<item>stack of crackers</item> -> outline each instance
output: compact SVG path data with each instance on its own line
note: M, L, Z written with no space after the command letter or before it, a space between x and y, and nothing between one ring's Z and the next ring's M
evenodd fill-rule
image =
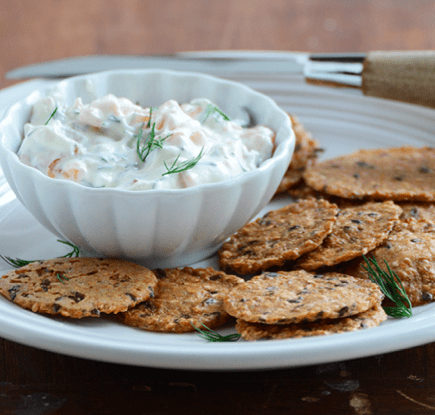
M94 317L112 313L124 324L151 331L179 333L192 331L204 325L212 329L236 318L236 329L246 340L291 338L345 332L377 326L387 318L382 306L384 297L378 286L369 280L367 272L363 267L363 255L375 258L382 268L385 259L400 278L413 306L433 301L435 289L435 150L430 148L400 148L365 150L322 162L315 162L320 151L318 142L306 131L296 118L292 116L296 137L296 146L293 159L279 189L291 195L290 204L246 225L228 240L218 252L220 270L185 268L151 270L129 262L113 259L79 258L40 261L7 273L0 280L0 292L13 302L32 311L75 318Z
M355 278L335 267L366 254L386 240L399 220L401 208L390 201L382 202L370 202L341 209L335 204L323 199L308 198L297 201L247 225L225 243L219 252L219 265L226 270L231 269L240 274L263 272L232 292L244 290L251 292L251 298L236 301L232 298L226 298L225 310L238 319L236 327L245 339L298 337L357 330L377 325L387 318L381 306L383 295L377 285L365 278ZM265 318L264 313L275 316ZM246 307L250 308L252 315L247 312ZM258 287L264 289L261 294ZM285 315L294 315L286 319Z

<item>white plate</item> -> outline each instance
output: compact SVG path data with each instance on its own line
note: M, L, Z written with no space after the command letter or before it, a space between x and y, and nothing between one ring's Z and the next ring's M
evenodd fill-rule
M412 319L388 320L379 327L358 332L303 339L226 343L207 343L195 334L166 334L146 332L123 326L108 319L88 319L76 321L60 318L47 317L29 312L0 297L0 335L7 339L35 347L73 356L118 363L166 368L216 370L280 368L338 361L394 351L435 341L435 303L416 308ZM286 110L296 114L321 142L326 151L323 157L327 158L362 148L408 145L420 146L434 144L435 111L425 108L360 96L358 92L331 89L305 85L301 77L293 75L289 77L244 79L247 84L270 95ZM66 253L68 249L38 223L15 198L0 175L0 254L27 259L51 258ZM0 92L0 114L10 104L38 87L48 85L50 81L31 81ZM268 210L286 205L286 198L280 198L268 206ZM195 266L216 265L216 259L212 258ZM218 330L224 334L234 332L233 325ZM5 271L11 268L0 262L0 270Z

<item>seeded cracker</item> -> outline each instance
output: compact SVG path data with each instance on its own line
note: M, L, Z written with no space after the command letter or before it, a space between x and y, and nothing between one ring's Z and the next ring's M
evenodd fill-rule
M287 191L287 193L293 201L297 201L301 199L311 198L320 199L324 199L332 203L337 205L340 209L351 206L356 206L364 204L364 200L358 199L347 199L336 196L333 196L326 193L315 190L307 185L303 179L299 183L291 188Z
M324 200L305 199L275 211L270 212L260 219L246 225L234 235L223 246L219 252L219 265L223 268L229 267L242 274L253 273L267 269L275 265L282 265L285 261L295 259L319 246L332 229L338 212L337 206Z
M352 316L343 318L324 320L317 322L282 325L271 325L256 323L251 323L241 320L237 320L236 329L245 340L274 339L296 338L321 335L326 335L353 331L375 327L386 320L387 316L383 309L380 305L377 305L368 310Z
M156 296L140 304L136 307L120 315L121 320L126 324L150 331L179 333L184 332L194 331L192 324L199 328L203 328L202 323L211 328L221 325L232 319L223 309L223 298L231 289L244 281L240 278L217 271L211 268L197 269L187 267L182 269L170 269L154 271L159 280L156 292Z
M312 198L319 199L323 198L330 201L328 197L329 195L325 195L328 196L324 198L324 194L313 189L306 185L305 181L301 180L300 182L288 189L287 194L295 201L302 199Z
M366 198L377 200L435 201L435 149L427 147L422 148L406 147L395 148L364 150L360 150L354 153L325 161L305 171L304 178L308 185L315 189L333 195L351 199Z
M380 267L385 271L387 271L384 261L385 260L400 279L409 298L413 306L425 304L433 300L435 296L435 224L422 220L418 221L411 219L396 225L385 242L371 253L376 259ZM362 267L363 261L355 272L351 267L346 272L352 273L355 277L368 278L368 272Z
M337 220L332 231L318 248L306 254L297 260L295 266L307 270L314 270L324 266L332 266L365 254L378 246L387 238L393 227L398 221L401 212L401 208L390 201L380 203L368 203L358 206L349 207L340 209Z
M38 313L58 314L72 318L93 317L99 317L101 313L119 313L154 295L154 288L157 283L157 279L151 271L139 265L126 261L111 259L85 258L59 258L39 262L35 262L10 272L0 278L0 293L20 306Z
M290 115L292 123L292 127L295 133L295 148L290 165L281 182L278 188L277 193L283 192L295 185L301 180L302 174L306 168L314 164L315 161L320 150L318 141L313 138L311 133L307 132L296 116Z
M314 321L327 318L333 319L356 314L367 310L382 302L383 295L377 285L368 280L358 279L340 273L330 273L314 275L303 270L289 272L265 273L254 277L249 281L234 288L224 300L224 308L228 313L237 318L249 322L269 324L285 324Z
M399 204L403 211L400 219L404 220L412 218L415 219L422 219L428 221L435 222L435 203L413 202L403 202Z

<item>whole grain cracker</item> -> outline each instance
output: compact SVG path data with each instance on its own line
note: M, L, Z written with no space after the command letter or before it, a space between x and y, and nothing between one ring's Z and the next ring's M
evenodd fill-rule
M202 328L201 322L210 328L220 326L233 318L223 310L223 298L230 289L244 282L241 278L220 272L211 268L199 269L187 267L181 269L154 270L158 280L158 284L155 296L122 314L118 315L125 324L150 331L179 333L184 332L195 331L194 327Z
M338 211L337 206L324 200L306 199L288 205L281 209L269 212L264 217L246 225L228 240L218 252L219 258L219 265L223 268L229 267L237 272L244 274L265 270L275 265L282 265L285 261L295 259L303 254L316 248L332 230Z
M287 191L287 193L293 201L298 201L302 199L312 198L319 199L325 199L331 203L335 204L340 208L345 208L351 206L357 206L361 205L365 203L365 201L360 199L347 199L340 197L331 195L314 189L308 186L303 179L298 183Z
M295 185L301 180L303 171L308 167L314 164L321 149L319 147L319 142L312 137L311 133L305 130L304 126L299 121L295 115L290 115L295 136L295 147L291 162L277 190L277 193L283 192Z
M407 294L413 306L425 304L431 301L435 298L435 223L426 221L409 219L396 225L385 242L374 250L371 253L381 268L387 272L384 262L386 260L392 271L394 271L400 279ZM368 278L368 273L364 268L365 262L361 260L357 268L353 262L345 272L361 278Z
M315 190L307 185L303 179L286 191L293 201L297 201L301 199L313 198L318 199L323 198L329 200L328 197L324 197L324 194Z
M435 149L427 147L420 148L410 147L399 147L397 148L360 150L348 155L342 156L319 163L315 166L308 169L304 172L304 178L308 185L317 190L341 197L355 199L368 198L372 200L419 201L435 201Z
M3 296L21 306L34 312L61 315L74 318L91 317L99 317L101 313L117 313L123 311L153 296L157 280L154 274L145 267L126 261L114 259L86 258L59 258L35 262L10 272L0 278L0 291Z
M258 323L251 323L238 319L236 323L236 331L246 340L253 341L261 339L278 339L297 338L322 335L327 335L347 332L376 327L382 322L386 320L387 316L383 309L379 304L372 308L359 314L347 317L335 319L327 319L316 322L294 324L282 325L270 325Z
M400 218L403 220L410 219L422 219L428 221L435 222L435 203L413 202L402 202L398 204L403 210L402 214Z
M377 285L368 280L358 279L342 274L334 273L318 274L314 275L303 270L298 271L265 273L254 277L249 281L234 288L224 300L224 309L233 316L244 321L267 324L285 324L314 321L327 318L338 318L356 314L369 309L382 301L383 295Z
M295 267L301 268L307 270L315 270L323 266L332 266L365 254L378 246L387 238L393 227L398 221L402 209L391 201L379 203L374 202L340 209L337 220L332 231L325 239L319 247L303 256L296 261Z

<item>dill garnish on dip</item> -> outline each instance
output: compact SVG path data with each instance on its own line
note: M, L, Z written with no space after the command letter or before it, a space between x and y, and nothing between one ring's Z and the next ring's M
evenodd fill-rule
M125 98L119 98L110 94L85 105L79 97L71 107L59 104L54 97L46 97L35 103L30 121L24 128L24 139L18 153L21 162L36 168L50 177L68 180L90 187L118 188L132 190L162 189L167 188L176 189L189 187L204 183L219 182L258 168L264 161L272 156L275 133L267 126L244 127L241 122L233 121L219 108L207 99L197 99L181 105L172 99L157 107L142 107Z

